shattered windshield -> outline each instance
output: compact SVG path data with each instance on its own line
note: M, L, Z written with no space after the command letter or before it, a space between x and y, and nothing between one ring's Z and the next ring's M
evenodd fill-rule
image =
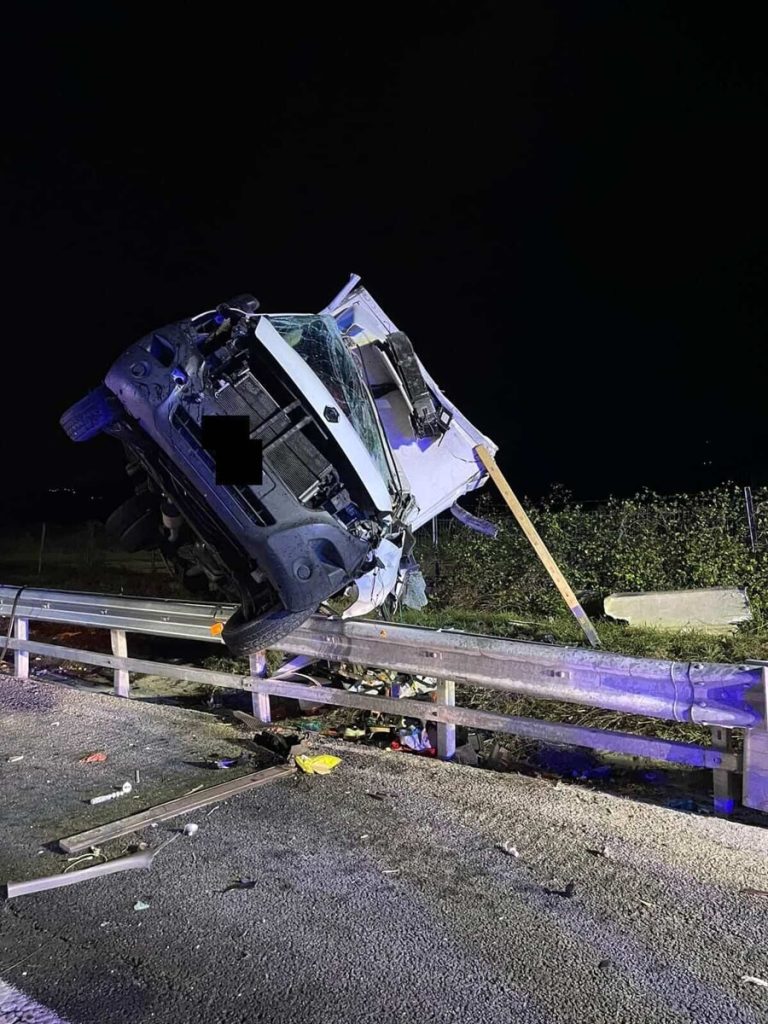
M345 343L334 319L327 315L285 315L268 317L269 321L283 338L306 362L325 386L351 422L386 482L391 484L392 478L382 438L360 368Z

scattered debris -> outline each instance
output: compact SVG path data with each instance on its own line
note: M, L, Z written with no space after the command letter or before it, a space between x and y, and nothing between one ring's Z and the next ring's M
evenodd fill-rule
M549 895L556 895L569 898L573 896L575 892L575 882L569 881L562 890L550 888L545 888L543 891Z
M107 754L103 751L97 751L80 758L78 763L84 764L99 763L107 762Z
M253 730L261 729L264 724L261 720L256 717L241 710L237 709L232 711L232 716Z
M265 749L281 758L286 762L291 755L292 748L298 745L300 741L299 735L294 733L282 733L275 730L264 730L254 736L253 741L257 747Z
M398 730L398 738L399 748L418 753L425 753L431 755L436 752L430 741L427 728L412 725L404 729Z
M70 873L64 872L60 874L33 879L25 882L7 882L7 895L9 899L15 897L79 883L83 881L126 870L142 868L148 869L158 851L147 851L130 856L118 858L104 863L89 866Z
M672 798L665 801L663 807L689 812L695 812L697 809L697 803L691 798Z
M331 755L300 755L295 758L296 764L304 773L322 775L328 774L335 769L336 766L341 763L341 758Z
M133 906L134 911L144 911L150 908L150 904L139 899Z
M6 759L7 763L15 763L20 761L24 759L24 755L22 754L20 755L16 755L10 756Z
M317 719L301 722L301 728L304 730L314 732L320 732L323 727L323 723Z
M365 791L367 796L378 801L383 801L393 795L388 793Z
M505 772L511 770L512 758L510 752L495 739L488 755L485 759L485 767L495 771Z
M497 848L501 850L505 853L515 858L519 858L520 854L515 846L511 844L511 840L508 839L497 844Z
M43 942L33 951L20 958L13 962L9 963L0 964L0 970L4 972L15 968L38 954L41 950L49 945L54 940L51 938Z
M745 888L739 890L740 894L753 895L753 896L768 897L768 890L762 890L751 888Z
M607 778L613 773L613 766L601 763L598 757L591 752L584 749L572 746L553 746L545 744L541 744L532 755L532 760L535 765L545 771L580 781Z
M224 893L232 891L251 890L255 888L257 883L256 880L248 879L237 879L230 883L223 891Z
M754 976L746 975L741 975L741 981L753 984L762 987L768 988L768 981Z
M64 870L64 873L74 869L88 860L98 859L107 860L101 853L100 847L92 847L89 853L84 854L73 857L67 858L68 865Z
M91 798L89 801L90 805L98 804L116 799L132 792L132 784L127 781L118 789L115 789L110 793Z
M437 684L436 678L432 677L402 673L394 670L365 668L361 666L346 666L342 664L332 675L332 681L340 682L344 689L349 692L373 696L389 696L394 699L409 698L421 698L435 691Z
M343 738L347 740L358 740L364 738L366 734L365 729L353 726L345 728L343 734Z
M586 852L594 856L601 856L609 858L610 856L607 846L604 844L599 847L595 848L587 847Z
M289 764L270 767L206 789L198 795L186 795L107 824L59 840L59 846L64 852L75 853L87 850L93 845L98 845L134 832L138 830L221 801L246 790L295 774L295 768Z
M135 777L135 783L138 784L140 783L140 769L136 768L134 773Z
M199 828L198 824L192 823L186 823L183 829L183 834L186 836L194 836L198 832Z
M219 758L212 761L217 769L228 769L239 765L243 763L244 759L242 756L235 758Z
M467 742L457 747L454 753L453 761L456 763L477 767L479 763L479 756L481 748L481 742L479 736L475 733L470 733Z

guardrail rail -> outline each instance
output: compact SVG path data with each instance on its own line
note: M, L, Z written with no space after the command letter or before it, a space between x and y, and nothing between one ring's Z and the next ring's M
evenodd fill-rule
M14 674L28 677L30 653L113 669L115 694L130 696L130 673L156 674L251 692L255 716L265 723L271 722L270 697L278 696L415 718L436 724L439 757L454 756L456 725L538 740L713 769L715 808L728 814L738 801L740 776L742 805L768 812L768 731L766 723L768 664L754 661L736 666L626 657L577 647L565 647L371 620L344 620L315 615L275 647L293 656L269 677L263 652L251 654L248 676L128 657L128 633L201 640L223 647L218 630L234 610L232 605L0 586L0 618L10 620L10 636L0 636L0 644L14 652ZM455 705L457 682L541 699L571 702L625 713L703 725L711 729L711 747L466 708ZM319 660L389 669L438 679L433 702L365 695L313 684L296 673ZM97 627L110 630L112 655L32 640L28 626L35 621ZM735 750L735 730L744 730L743 750Z

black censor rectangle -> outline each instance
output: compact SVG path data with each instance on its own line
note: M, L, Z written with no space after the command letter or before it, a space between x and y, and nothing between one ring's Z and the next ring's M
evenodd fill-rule
M248 416L233 415L229 416L203 415L202 420L202 445L215 458L215 483L223 485L258 485L262 483L262 470L263 448L261 440L251 440L250 435L250 420Z

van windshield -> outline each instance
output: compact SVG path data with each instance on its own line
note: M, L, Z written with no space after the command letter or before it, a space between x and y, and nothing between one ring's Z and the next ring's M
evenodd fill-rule
M390 467L377 417L359 365L347 346L332 316L308 314L268 316L269 321L282 337L305 361L325 386L352 424L388 485L393 483Z

